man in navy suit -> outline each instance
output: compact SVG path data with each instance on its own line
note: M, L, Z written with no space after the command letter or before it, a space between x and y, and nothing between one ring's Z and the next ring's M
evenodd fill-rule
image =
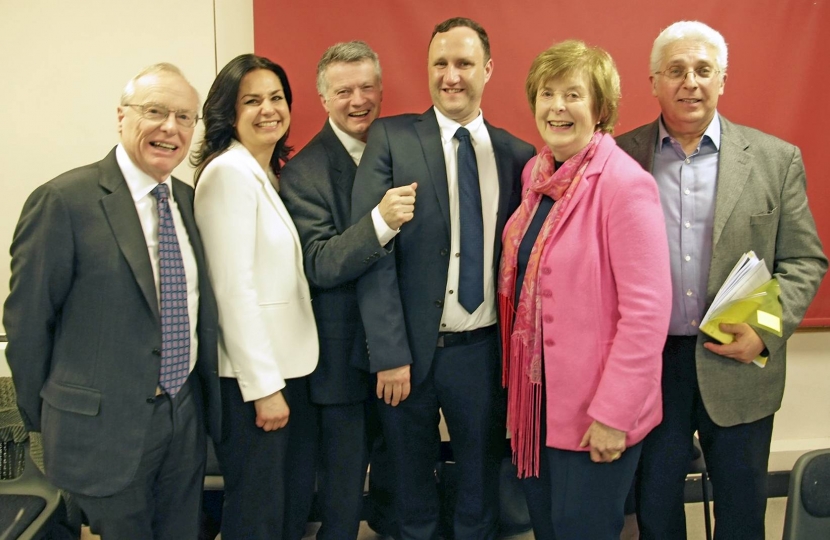
M126 85L118 111L120 142L103 160L63 174L35 190L24 205L11 248L12 262L11 292L5 304L4 321L9 341L6 352L26 429L42 433L46 475L53 484L73 494L93 530L104 538L197 539L206 446L205 423L214 438L220 433L221 413L217 367L217 309L206 271L203 249L193 215L193 189L170 175L188 153L197 119L199 96L175 66L159 63L142 71ZM167 287L177 289L180 316L176 365L182 375L174 380L164 377L172 352ZM168 281L170 265L182 269L185 283ZM169 252L178 252L178 264L171 261Z
M498 512L498 470L504 447L505 414L496 326L495 284L503 225L520 201L520 172L535 150L528 144L485 122L480 109L483 90L493 71L488 35L480 25L470 19L452 18L435 27L429 48L428 73L433 107L420 115L409 114L375 121L354 182L352 213L356 221L372 210L388 189L418 183L418 202L413 219L398 231L375 220L379 241L395 254L381 259L359 279L357 293L369 348L371 372L377 373L377 392L384 435L393 457L396 481L396 506L400 539L437 539L438 498L433 471L439 448L439 409L443 411L460 476L454 522L455 538L481 540L496 537ZM460 278L469 271L474 278Z
M379 115L382 96L381 70L377 54L363 41L334 44L323 55L317 68L317 89L328 118L322 129L306 147L287 163L281 177L281 195L295 223L303 245L305 271L311 287L320 344L320 361L311 376L310 391L320 417L320 468L318 476L318 496L322 523L317 539L356 538L361 515L363 489L367 460L367 444L379 443L375 428L367 441L367 423L372 425L374 404L367 404L371 383L365 333L360 320L355 289L356 279L377 260L389 253L379 244L370 211L352 226L351 195L355 174L365 148L369 127ZM390 189L375 211L382 219L384 227L398 228L411 219L415 196L415 185ZM384 502L375 480L386 472L373 453L371 499L379 506ZM370 516L370 522L377 527L377 520L389 515Z

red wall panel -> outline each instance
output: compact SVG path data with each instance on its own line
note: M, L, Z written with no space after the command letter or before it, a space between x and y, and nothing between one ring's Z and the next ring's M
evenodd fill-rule
M808 196L826 250L830 250L830 173L820 157L830 150L830 138L825 124L830 117L830 41L826 37L830 28L830 4L825 0L700 0L694 3L612 0L572 2L542 2L526 0L503 2L421 0L417 2L389 0L365 0L361 2L321 2L289 0L254 0L255 51L281 64L287 71L295 95L290 142L298 149L318 131L326 117L315 91L315 65L326 48L336 42L362 38L380 54L384 85L383 115L425 111L431 104L427 84L426 53L433 25L452 16L467 16L484 25L490 37L495 71L486 88L482 107L488 120L537 146L541 144L523 90L525 76L534 57L552 43L573 37L607 49L616 61L621 75L623 96L617 133L622 133L656 118L660 111L648 81L648 60L653 40L661 29L676 21L691 18L705 22L722 32L729 46L729 67L725 93L719 102L719 111L730 120L758 128L798 145L803 151L808 177ZM830 326L830 280L825 280L804 322L808 326Z

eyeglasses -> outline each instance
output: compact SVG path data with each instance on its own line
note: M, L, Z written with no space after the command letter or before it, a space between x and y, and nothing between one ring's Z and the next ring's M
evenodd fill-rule
M124 104L124 106L133 107L137 108L142 117L147 120L160 123L166 121L172 111L173 112L177 123L181 126L186 128L190 128L194 127L199 119L195 111L185 110L172 110L163 105L155 103L149 103L145 104Z
M689 73L694 73L696 78L705 81L720 73L720 70L715 69L710 66L703 66L690 70L685 69L679 66L673 66L661 71L655 72L655 75L662 75L672 80L685 80Z

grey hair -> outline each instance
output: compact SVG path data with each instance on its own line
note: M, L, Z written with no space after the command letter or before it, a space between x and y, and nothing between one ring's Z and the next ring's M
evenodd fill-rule
M381 82L381 69L378 56L375 51L371 49L367 43L363 41L356 40L354 41L337 43L326 50L317 65L317 79L316 83L318 94L325 96L327 89L327 82L325 78L325 73L328 67L334 63L351 63L369 60L373 63L377 80Z
M186 78L180 69L176 66L170 63L164 62L160 62L146 67L143 69L127 82L122 92L120 104L123 106L131 102L135 96L135 87L137 82L143 77L150 75L169 74L178 76L185 80L191 88L197 97L198 102L199 96L198 92Z
M722 73L726 73L728 53L727 45L723 37L718 31L699 21L680 21L674 23L662 31L655 40L653 46L650 58L650 73L655 73L660 70L664 49L670 44L682 40L692 40L699 41L715 49L718 66Z

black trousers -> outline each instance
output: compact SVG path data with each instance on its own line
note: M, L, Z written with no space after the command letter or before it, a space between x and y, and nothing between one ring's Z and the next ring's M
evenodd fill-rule
M376 379L372 378L371 398L366 403L367 448L369 457L369 490L366 502L366 519L371 528L382 535L397 536L397 520L394 509L394 497L396 481L394 474L394 463L392 453L383 435L375 391L376 385Z
M85 515L92 532L107 540L133 539L176 540L197 539L199 530L206 441L202 402L198 382L192 374L173 400L165 394L155 397L154 410L145 440L142 457L133 481L122 491L107 497L93 497L71 493Z
M480 342L436 349L430 372L426 380L413 387L409 398L394 407L378 401L384 436L391 452L397 484L395 509L399 526L398 540L433 540L437 538L439 503L434 471L440 448L439 423L439 409L443 411L459 473L459 498L453 515L455 540L488 540L497 537L499 469L504 446L505 424L505 402L500 383L500 364L495 330Z
M255 425L256 414L254 402L243 402L236 378L221 378L223 408L222 439L215 447L225 482L225 499L222 518L221 535L224 540L300 540L303 536L314 493L315 441L317 434L317 415L309 399L308 382L307 377L286 380L283 392L290 409L289 421L285 428L267 432Z
M364 402L349 404L339 404L317 405L320 425L318 473L317 478L318 485L317 498L319 505L321 524L316 536L317 540L352 540L357 539L363 503L363 489L367 467L366 406Z
M645 438L638 477L637 498L640 533L643 540L686 540L686 531L683 489L692 453L692 437L695 430L699 432L701 446L713 486L715 526L714 540L763 540L765 536L765 516L767 493L767 474L774 415L750 423L727 427L718 426L710 418L701 399L697 378L695 352L696 336L669 336L663 351L663 422Z
M642 442L626 449L620 458L610 463L593 463L588 452L567 451L546 446L546 401L543 396L540 437L540 477L528 477L521 481L531 519L535 540L618 540L624 524L624 507L642 450Z

